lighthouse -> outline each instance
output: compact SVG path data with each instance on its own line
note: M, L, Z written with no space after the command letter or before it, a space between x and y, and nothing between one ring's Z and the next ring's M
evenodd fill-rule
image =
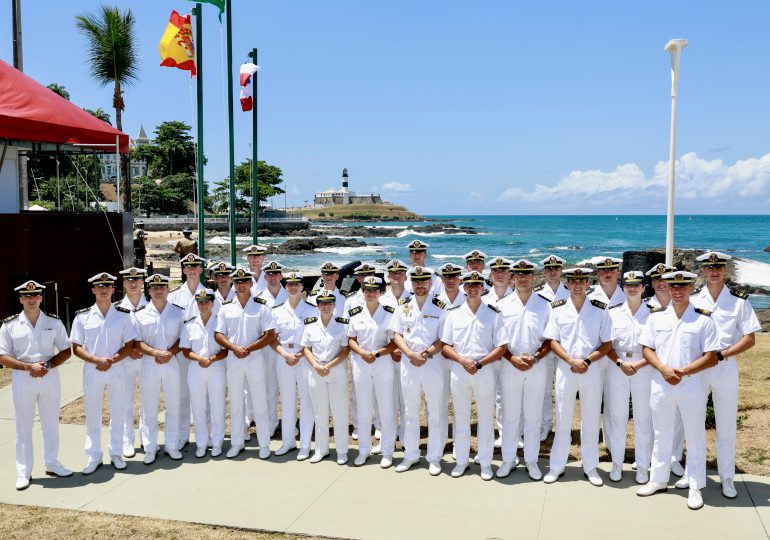
M348 173L346 168L344 168L342 174L342 187L341 192L343 200L343 204L350 204L350 198L351 194L349 190L349 183Z

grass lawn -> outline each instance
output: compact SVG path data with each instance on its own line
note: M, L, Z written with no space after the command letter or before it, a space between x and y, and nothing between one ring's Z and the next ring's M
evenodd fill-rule
M339 205L321 208L303 209L298 211L304 216L312 220L323 220L327 219L332 221L341 219L364 220L376 220L380 219L391 220L418 220L422 218L402 206L389 204L352 204L350 205Z

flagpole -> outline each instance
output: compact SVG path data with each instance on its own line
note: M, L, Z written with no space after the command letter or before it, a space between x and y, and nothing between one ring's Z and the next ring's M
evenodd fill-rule
M204 193L204 163L203 140L203 112L202 49L202 7L201 3L196 3L196 7L193 9L196 19L196 59L197 75L196 79L197 99L197 173L198 235L199 255L205 258L205 238Z
M227 55L227 64L228 112L229 157L229 211L230 253L231 265L236 265L236 248L235 235L236 231L235 196L234 132L233 103L233 85L232 62L232 0L226 0L226 6Z
M258 216L260 205L258 187L258 84L258 70L253 74L253 108L252 163L252 241L253 244L258 244ZM258 66L258 49L255 47L249 55L252 59L254 64Z

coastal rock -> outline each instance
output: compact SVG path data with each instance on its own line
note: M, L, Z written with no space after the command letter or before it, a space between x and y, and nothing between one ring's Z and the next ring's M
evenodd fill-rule
M329 238L324 235L319 237L291 239L279 245L270 247L269 254L303 254L320 248L343 247L362 247L367 245L366 242L354 239Z
M770 309L764 309L766 310L758 311L757 315L760 322L763 332L770 332Z
M382 227L351 226L353 227L325 227L322 229L312 229L301 234L293 232L289 236L313 236L312 231L317 235L331 235L349 237L378 237L382 238L387 237L397 237L404 232L405 229ZM478 231L472 227L463 226L459 227L453 224L441 223L427 225L411 226L408 228L419 233L435 233L442 232L446 234L478 234Z
M769 246L765 248L764 251L766 252L770 252L770 246Z

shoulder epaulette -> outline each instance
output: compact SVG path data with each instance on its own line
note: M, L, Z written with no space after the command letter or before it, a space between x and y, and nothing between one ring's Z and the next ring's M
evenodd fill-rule
M693 290L693 293L692 291L691 295L695 295L700 293L702 291L703 287L702 286Z
M19 317L19 314L15 314L6 318L1 321L3 323L11 322L12 321Z
M451 311L460 308L462 304L461 305L453 306L449 308L447 308L447 311Z
M485 289L481 294L480 296L484 296L488 294L489 294L489 293L491 289Z
M314 308L318 307L317 306L311 303L306 300L305 299L305 304Z
M308 318L305 318L303 322L307 325L313 323L317 321L319 319L316 317L312 317Z
M593 299L589 302L593 305L601 309L607 309L607 304L598 300L594 299Z
M411 299L413 297L409 296L411 297L402 298L398 300L399 305L402 305L408 303Z
M340 291L342 295L346 298L350 298L349 297L354 295L356 293L353 291Z
M316 296L319 292L319 290L314 290L310 292L309 291L308 296Z
M744 292L737 289L728 289L732 295L742 299L747 299L749 295Z
M131 313L131 310L118 306L114 306L117 311L124 313Z
M618 303L616 304L612 305L607 309L614 309L623 305L623 303Z
M549 303L552 301L547 297L542 294L538 293L537 292L537 296L538 296L543 299L547 302Z
M133 308L133 312L137 312L142 310L146 308L147 304L146 304L144 305L143 305L134 309Z
M706 316L710 316L712 313L712 311L704 309L698 308L693 309L698 313Z
M335 320L340 323L344 324L348 324L349 323L349 319L342 317L335 317Z
M177 304L173 303L172 304L172 305L180 309L184 310L187 309Z
M562 300L555 301L550 304L552 308L556 308L565 305L567 301L566 299L560 299Z
M281 303L274 305L272 309L275 309L283 305L284 303L285 305L285 302L281 302Z
M193 316L184 321L185 324L189 323L195 320L196 320L197 316Z
M435 296L432 300L432 303L442 309L443 309L446 307L446 303L436 297Z
M85 308L75 311L75 315L78 315L86 312L90 310L92 308L88 307L86 308Z
M349 310L348 311L349 316L351 317L363 311L363 307L362 306L358 306L353 308L352 308Z
M596 288L595 286L591 286L587 291L587 295L592 293L594 292Z
M116 301L112 303L113 306L117 306L120 305L121 301Z
M223 302L222 303L223 306L229 304L231 304L233 301L233 299L229 299L231 300L227 300Z
M395 312L395 308L391 306L385 305L383 307L384 311L385 310L389 312L389 313L393 313Z
M651 296L642 297L641 300L644 304L645 303L650 300L655 296L653 295Z
M266 300L258 296L253 298L254 302L266 305Z
M183 286L181 285L180 285L176 287L175 288L170 290L169 293L170 293L174 292L178 290Z
M44 312L47 316L55 319L59 319L59 316L55 314Z
M545 285L546 284L542 284L532 289L536 292L538 292L544 289Z
M500 309L495 306L494 306L490 304L486 304L490 309L498 313L500 313Z
M651 307L650 309L650 313L655 313L665 311L663 310L667 309L661 306L657 306L655 307Z

